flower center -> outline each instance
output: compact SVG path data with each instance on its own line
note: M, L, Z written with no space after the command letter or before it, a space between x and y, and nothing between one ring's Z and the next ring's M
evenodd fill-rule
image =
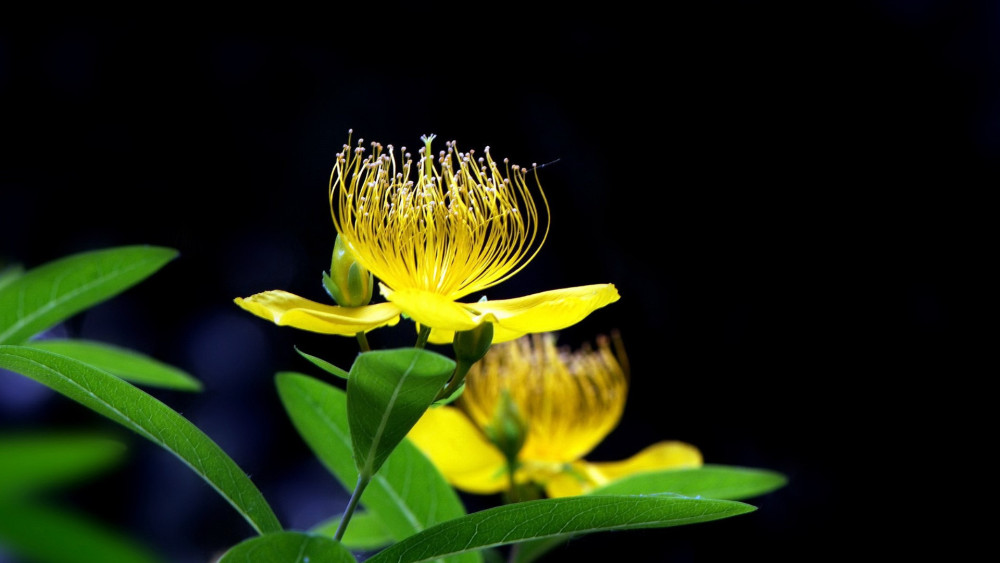
M431 151L431 135L419 152L414 178L414 162L404 146L401 151L405 163L399 168L392 145L371 144L371 154L366 154L361 140L355 149L345 144L331 173L329 196L334 225L360 263L393 290L418 289L436 293L454 300L500 283L515 274L536 256L548 233L548 203L540 189L546 217L544 231L540 228L538 210L527 184L525 170L504 160L503 173L485 147L484 156L476 158L473 152L461 153L451 141L435 158Z
M517 406L527 426L527 437L519 455L521 461L564 463L578 460L593 449L618 423L624 408L627 390L627 374L621 363L625 361L623 351L619 346L619 358L612 352L608 337L599 337L597 350L586 347L573 352L557 348L552 333L540 334L493 346L482 360L473 366L466 378L466 389L458 403L481 429L489 424L502 393L506 391Z

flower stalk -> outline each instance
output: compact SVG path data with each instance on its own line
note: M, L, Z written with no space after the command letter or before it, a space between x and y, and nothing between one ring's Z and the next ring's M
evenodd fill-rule
M370 481L370 478L359 474L357 483L336 531L334 537L335 540L340 541L343 537L346 531L347 526L351 519L356 509L362 494Z

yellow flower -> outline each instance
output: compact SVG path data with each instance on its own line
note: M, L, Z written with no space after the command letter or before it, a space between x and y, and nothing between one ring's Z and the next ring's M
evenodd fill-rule
M509 485L505 454L487 438L488 431L496 425L495 414L510 409L501 407L506 396L516 405L517 417L526 429L522 447L517 455L515 479L518 484L532 482L543 486L549 498L581 494L616 479L646 471L701 466L701 452L692 445L677 441L663 441L648 447L629 459L616 462L588 462L582 459L618 425L625 403L628 381L619 341L617 358L606 337L599 338L596 350L586 347L574 352L556 347L554 336L546 332L492 347L485 357L472 368L466 378L466 389L454 407L446 406L430 408L407 435L435 464L452 485L470 493L489 494L505 491Z
M471 330L486 322L494 324L493 342L504 342L529 333L559 330L579 322L593 311L620 299L614 284L599 284L548 291L514 299L495 300L478 299L482 292L516 274L536 256L548 234L548 202L539 188L546 220L540 221L539 209L528 186L525 168L503 161L503 173L486 148L481 155L459 152L453 141L435 156L431 151L433 136L425 137L416 165L404 146L400 152L404 160L398 165L393 147L371 142L371 154L367 154L361 140L355 148L345 144L330 175L329 198L333 222L344 244L358 262L379 280L380 292L391 304L369 313L370 306L357 307L345 319L342 307L328 307L287 293L267 292L235 301L242 307L274 322L317 332L352 334L396 322L393 315L404 314L420 325L431 328L430 343L451 343L455 332ZM463 304L457 300L477 293L477 301Z

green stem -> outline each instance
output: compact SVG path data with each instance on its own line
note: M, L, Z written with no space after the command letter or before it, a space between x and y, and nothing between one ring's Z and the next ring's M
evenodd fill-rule
M464 382L466 376L473 364L457 360L455 370L447 385L439 392L434 401L437 401L448 397L458 389Z
M356 334L356 338L358 341L361 351L365 352L370 351L370 346L365 333L364 332L360 332Z
M428 338L431 331L431 327L420 325L418 336L417 340L414 347L417 348L424 348L426 344Z
M340 541L345 533L347 525L352 517L363 492L370 480L359 474L358 480L354 491L351 497L335 533L334 539Z
M507 493L505 496L506 503L515 503L520 502L520 494L515 479L515 474L517 467L517 462L516 458L508 458L506 460L507 473L509 485Z

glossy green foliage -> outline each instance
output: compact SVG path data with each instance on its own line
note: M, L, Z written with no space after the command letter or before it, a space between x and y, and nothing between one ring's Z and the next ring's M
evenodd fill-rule
M758 469L717 465L708 465L698 468L643 473L631 476L615 481L596 490L591 494L642 494L662 492L670 492L687 496L731 500L741 500L765 494L782 487L787 483L787 477L777 472Z
M357 560L341 543L322 535L290 531L267 534L246 540L229 549L216 563L352 563Z
M318 357L304 352L295 347L297 353L324 371L341 379L347 380L349 376L349 372L340 368L329 362Z
M742 500L768 493L785 485L788 480L781 474L773 471L718 465L708 465L698 468L657 471L642 473L626 477L594 490L590 495L635 495L657 493L671 493L694 497L728 500ZM523 543L518 551L514 560L518 563L528 563L536 560L545 553L565 542L569 537L557 537Z
M393 539L402 540L435 524L463 516L465 511L457 494L428 459L410 441L402 440L373 478L359 501L365 510L379 521ZM285 372L277 374L276 381L279 395L296 429L316 455L349 493L357 482L358 473L353 459L347 411L347 399L343 390L304 374ZM481 560L477 554L466 554L455 560L473 562ZM352 520L347 527L347 534L351 534Z
M429 561L445 556L530 540L599 532L677 526L711 521L747 513L756 509L752 506L733 501L698 499L668 495L642 496L584 496L547 499L510 504L485 510L439 524L389 547L368 559L369 563L403 563Z
M193 424L155 398L119 378L74 359L47 351L25 346L0 346L0 367L22 374L107 417L159 445L176 456L212 486L260 533L279 531L281 527L273 512L259 491L247 476L221 448Z
M79 432L44 432L35 431L0 434L0 546L24 560L39 563L80 563L98 561L111 561L127 563L154 563L160 561L153 552L136 541L88 516L82 515L53 503L52 497L69 485L79 485L121 461L125 446L120 442L101 435Z
M383 523L373 514L357 511L352 517L341 541L349 549L361 551L370 551L382 548L392 543L392 537ZM338 516L322 522L312 528L311 532L334 537L342 517Z
M93 434L58 432L36 432L0 433L0 503L7 499L28 497L40 491L44 491L85 480L113 466L122 459L125 448L122 443L103 436Z
M139 352L99 342L80 340L58 339L49 339L30 342L24 345L71 357L139 385L183 391L200 391L203 387L198 380L184 371L161 362Z
M128 246L111 249L85 252L56 260L30 270L0 287L0 344L19 344L64 320L133 286L158 270L178 255L177 250L152 246Z
M74 513L64 508L55 508L34 502L20 502L0 503L0 543L13 552L34 563L86 563L103 562L126 563L166 563L149 549L129 538L94 521L91 517Z
M415 348L396 349L363 353L358 356L351 369L347 387L347 409L354 455L359 474L364 480L371 477L432 403L453 373L456 363L451 359L431 351Z
M9 265L0 268L0 289L9 284L24 274L24 267L20 265Z

